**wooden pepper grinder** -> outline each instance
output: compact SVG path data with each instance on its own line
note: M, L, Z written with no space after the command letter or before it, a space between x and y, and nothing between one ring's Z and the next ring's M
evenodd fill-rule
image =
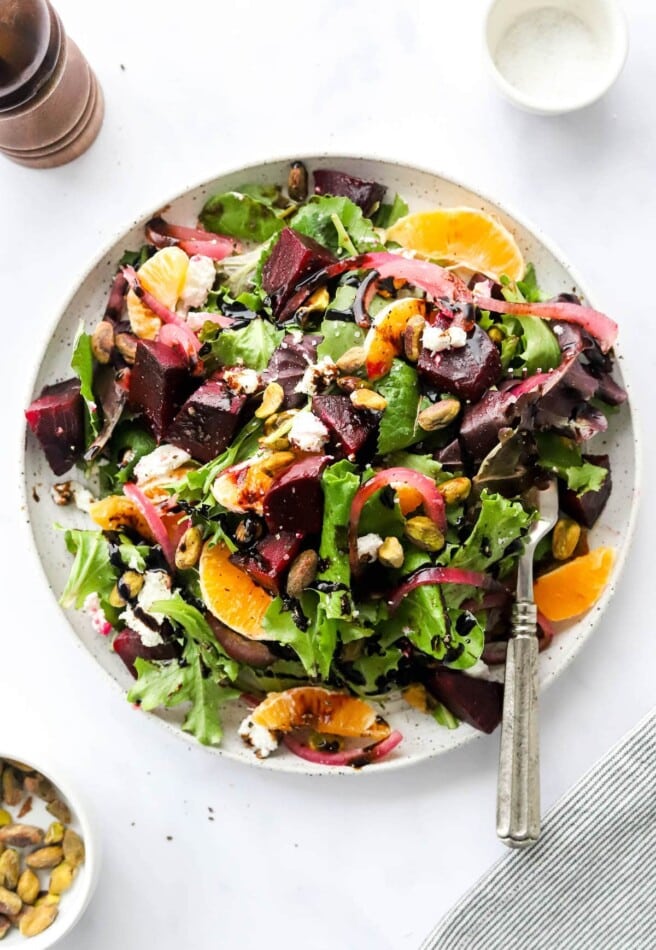
M101 89L86 60L76 45L66 34L58 15L47 0L0 0L0 150L13 161L30 167L43 168L61 165L78 157L91 145L98 133L103 119L104 103Z

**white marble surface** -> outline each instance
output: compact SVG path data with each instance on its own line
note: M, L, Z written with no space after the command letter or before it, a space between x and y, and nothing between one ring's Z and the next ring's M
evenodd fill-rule
M30 171L0 160L0 282L3 330L0 375L3 382L0 573L4 610L0 639L0 739L33 753L45 746L95 807L105 850L100 889L80 926L60 945L68 950L249 948L410 950L502 851L493 830L497 735L405 773L377 775L373 769L348 779L311 779L261 772L216 759L173 739L122 700L66 632L64 621L29 559L19 521L18 469L28 379L52 317L76 277L125 223L191 183L238 164L277 155L326 150L411 160L457 176L525 213L559 243L621 327L622 347L645 431L645 488L639 525L620 590L593 638L542 702L543 799L548 807L653 704L656 633L653 611L654 462L652 407L656 353L653 296L656 136L654 104L656 20L651 0L626 0L632 44L626 70L607 98L582 113L547 120L521 113L499 99L484 69L479 42L484 3L368 2L177 3L116 0L104 5L58 0L63 21L96 68L107 98L107 119L96 146L75 164L53 171Z

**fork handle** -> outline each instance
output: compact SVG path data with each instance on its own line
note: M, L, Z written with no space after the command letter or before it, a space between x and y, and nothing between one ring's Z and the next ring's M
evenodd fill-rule
M530 846L537 841L540 831L540 798L537 670L538 666L537 611L532 601L517 601L513 607L512 622L512 636L508 644L506 667L497 800L497 835L507 846L517 848Z

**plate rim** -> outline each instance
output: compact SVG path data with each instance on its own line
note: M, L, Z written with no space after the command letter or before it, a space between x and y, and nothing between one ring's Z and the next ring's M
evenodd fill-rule
M59 323L65 315L81 286L93 273L126 233L153 215L194 191L208 186L218 179L272 165L301 161L310 165L318 161L360 161L383 164L433 177L466 191L487 203L528 231L567 272L588 302L594 307L597 299L560 247L525 215L516 211L512 203L502 203L457 176L445 173L436 167L386 157L380 153L352 154L326 150L312 153L279 155L219 169L211 177L204 176L142 212L125 226L116 229L69 286L53 310L53 316L46 326L45 340L28 375L22 405L26 406L33 399L42 362ZM157 715L148 715L148 721L154 720L176 739L215 757L219 756L251 768L303 776L336 776L386 773L427 763L483 737L485 734L468 726L454 745L407 759L401 756L383 760L372 769L355 769L347 767L321 766L306 762L304 768L290 766L288 758L249 759L221 746L209 747L195 741L177 725ZM547 670L540 683L540 694L568 668L594 633L624 575L626 561L635 532L642 493L643 457L641 420L633 398L633 389L621 345L613 346L618 358L622 358L622 380L628 394L627 407L632 431L635 468L632 489L633 498L621 547L616 557L613 582L594 605L594 612L576 650L555 669ZM28 479L26 460L28 428L24 421L20 428L19 468L20 502L23 516L19 519L28 542L27 547L35 561L73 642L96 667L100 665L78 637L48 578L31 526ZM101 667L104 681L108 680L125 701L125 689L112 673Z

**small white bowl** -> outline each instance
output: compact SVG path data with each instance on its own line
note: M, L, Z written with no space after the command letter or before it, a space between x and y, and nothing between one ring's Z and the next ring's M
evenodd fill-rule
M71 810L72 820L70 826L82 837L85 847L85 860L79 869L71 888L61 896L58 916L50 927L35 937L25 938L17 928L11 928L2 942L2 950L16 950L20 947L31 950L46 950L59 942L79 922L91 899L97 882L100 863L100 851L99 842L88 810L66 779L62 777L59 767L53 768L39 756L37 761L31 757L26 757L22 750L0 748L0 759L9 759L30 765L51 781ZM21 819L15 819L46 829L54 819L46 810L44 802L34 796L31 811ZM9 807L10 813L16 818L17 808Z
M484 31L484 44L491 72L502 94L515 105L527 111L544 115L555 115L573 111L589 105L605 94L618 77L624 65L628 50L628 32L625 18L617 0L492 0L485 18Z

